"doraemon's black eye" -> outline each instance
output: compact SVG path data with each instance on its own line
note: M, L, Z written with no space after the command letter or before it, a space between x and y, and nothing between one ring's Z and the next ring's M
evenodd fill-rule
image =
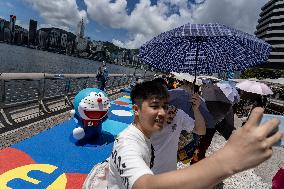
M101 97L105 97L105 95L101 92L100 92L97 94Z

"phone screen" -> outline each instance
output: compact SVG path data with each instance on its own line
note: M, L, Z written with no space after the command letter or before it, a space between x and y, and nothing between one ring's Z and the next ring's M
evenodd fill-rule
M268 114L264 114L262 120L261 119L261 124L263 124L269 120L273 118L276 118L280 120L280 123L278 129L273 131L270 135L271 135L275 133L278 131L280 131L284 132L284 116L278 115ZM272 146L280 146L284 147L284 137L282 137L282 139Z
M194 92L200 94L200 86L196 85L194 85L193 88L194 88Z

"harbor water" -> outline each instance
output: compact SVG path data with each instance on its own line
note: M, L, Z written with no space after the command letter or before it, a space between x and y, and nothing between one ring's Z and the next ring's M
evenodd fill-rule
M96 73L98 68L102 63L97 61L81 58L60 54L40 50L32 49L25 47L0 43L0 73L36 73L73 74L92 74ZM107 64L109 73L122 74L130 74L135 72L135 68L128 67L117 65L111 64ZM144 74L146 71L137 68L136 73ZM147 71L147 76L149 73Z

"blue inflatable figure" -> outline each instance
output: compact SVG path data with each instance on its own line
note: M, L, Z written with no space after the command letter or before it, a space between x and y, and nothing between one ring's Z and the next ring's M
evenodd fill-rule
M101 132L102 128L102 122L107 116L108 111L110 107L110 103L107 94L103 91L96 88L87 88L82 90L75 96L74 103L74 110L71 110L70 115L74 118L76 123L77 123L77 127L73 131L73 137L77 140L92 138L96 137L100 137Z

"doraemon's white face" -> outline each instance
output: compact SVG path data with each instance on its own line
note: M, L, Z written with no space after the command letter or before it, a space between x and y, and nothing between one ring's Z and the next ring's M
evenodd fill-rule
M99 120L103 118L107 113L107 112L110 107L109 99L101 92L91 92L89 96L87 96L83 99L81 101L79 104L78 111L81 117L86 120Z

